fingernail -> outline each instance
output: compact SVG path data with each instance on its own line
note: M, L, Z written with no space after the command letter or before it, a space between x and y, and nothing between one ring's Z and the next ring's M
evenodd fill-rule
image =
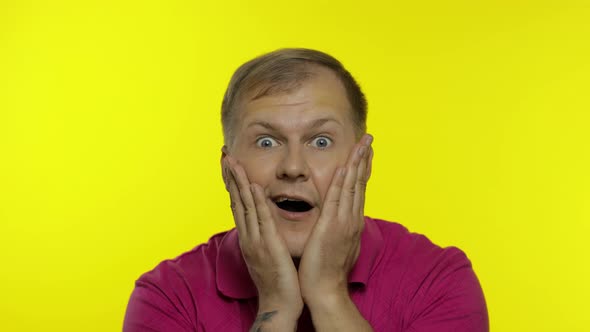
M347 170L343 167L342 167L338 169L338 176L342 176L341 177L345 175L346 171Z
M365 144L370 145L373 141L373 136L369 134L368 133L368 137L366 142L368 142Z

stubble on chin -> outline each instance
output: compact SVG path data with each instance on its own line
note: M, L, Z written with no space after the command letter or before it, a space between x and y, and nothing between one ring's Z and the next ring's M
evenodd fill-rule
M304 248L310 233L308 229L304 230L292 231L281 232L280 236L282 237L292 258L301 257L303 254Z

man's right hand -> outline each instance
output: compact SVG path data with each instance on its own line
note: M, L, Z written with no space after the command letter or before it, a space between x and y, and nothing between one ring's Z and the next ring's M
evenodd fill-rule
M232 156L226 155L223 162L223 172L224 180L231 199L231 207L238 234L240 247L251 277L257 288L259 300L258 315L252 330L261 325L282 331L295 330L297 322L303 308L303 302L300 291L297 271L284 241L278 233L269 208L272 203L266 196L262 187L255 183L251 184L243 167Z

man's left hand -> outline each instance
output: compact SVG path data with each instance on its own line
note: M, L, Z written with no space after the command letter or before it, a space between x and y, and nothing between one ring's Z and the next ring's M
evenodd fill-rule
M371 147L372 136L366 134L354 147L345 166L336 170L325 198L319 218L310 235L304 250L299 266L299 278L301 293L304 302L310 306L321 303L327 304L349 298L348 291L348 276L357 259L360 252L360 240L364 225L364 203L366 186L370 176L373 152Z

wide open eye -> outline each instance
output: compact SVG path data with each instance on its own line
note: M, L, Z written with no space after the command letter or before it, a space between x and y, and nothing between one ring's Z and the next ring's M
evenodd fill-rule
M332 140L330 138L323 136L318 136L312 140L311 145L315 147L320 149L324 149L328 147L332 144Z
M279 145L279 143L274 139L270 137L266 136L264 137L259 138L256 140L256 144L258 147L265 148L269 148L274 147Z

